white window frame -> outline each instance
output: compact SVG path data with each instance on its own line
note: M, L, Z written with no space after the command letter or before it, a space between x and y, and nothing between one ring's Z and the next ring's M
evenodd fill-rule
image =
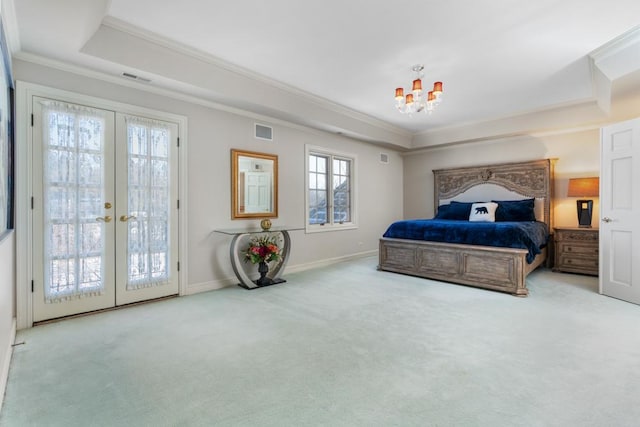
M358 229L357 188L357 156L353 154L329 149L322 147L305 144L305 227L306 233L311 233L333 231L354 229ZM330 157L328 174L333 177L333 157L350 161L350 203L351 217L349 222L337 223L333 223L333 211L331 206L328 217L332 220L323 224L310 224L309 209L309 155L325 156ZM333 195L330 181L328 187L328 199L333 201Z

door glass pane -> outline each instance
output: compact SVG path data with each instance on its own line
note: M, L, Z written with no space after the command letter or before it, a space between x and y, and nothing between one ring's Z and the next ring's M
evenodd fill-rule
M127 117L128 161L128 215L132 218L128 219L128 252L127 256L128 270L127 289L130 290L168 284L170 279L170 238L169 234L170 216L170 178L169 148L171 132L168 126L164 123L137 117Z
M43 177L44 193L43 197L44 255L44 281L45 299L50 302L72 299L82 296L99 295L104 292L104 240L105 224L96 220L103 213L104 195L104 159L105 117L100 111L74 105L47 101L43 106Z

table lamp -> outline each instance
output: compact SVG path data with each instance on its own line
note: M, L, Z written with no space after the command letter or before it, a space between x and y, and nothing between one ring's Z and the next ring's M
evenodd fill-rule
M599 194L599 177L591 177L587 178L574 178L569 180L568 197L579 197L583 198L590 197L597 197ZM593 200L578 199L577 202L577 211L579 227L590 228L592 219L593 204Z

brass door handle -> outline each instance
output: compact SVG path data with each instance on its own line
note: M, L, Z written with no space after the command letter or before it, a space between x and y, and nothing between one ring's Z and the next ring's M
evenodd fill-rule
M102 217L98 217L97 216L96 221L102 221L106 223L110 222L112 219L112 217L110 216L106 216Z
M131 219L135 219L138 218L134 215L126 216L128 215L123 215L120 217L120 221L122 222L126 222Z

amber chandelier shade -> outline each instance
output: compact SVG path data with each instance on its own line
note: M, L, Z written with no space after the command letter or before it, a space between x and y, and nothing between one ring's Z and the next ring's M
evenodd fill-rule
M418 113L423 112L427 114L431 114L441 101L443 90L443 83L439 81L433 83L433 89L424 94L422 80L424 76L424 65L416 65L411 68L417 74L417 78L413 80L411 92L404 96L404 88L400 87L395 89L395 93L396 107L401 113L410 115L414 113Z

